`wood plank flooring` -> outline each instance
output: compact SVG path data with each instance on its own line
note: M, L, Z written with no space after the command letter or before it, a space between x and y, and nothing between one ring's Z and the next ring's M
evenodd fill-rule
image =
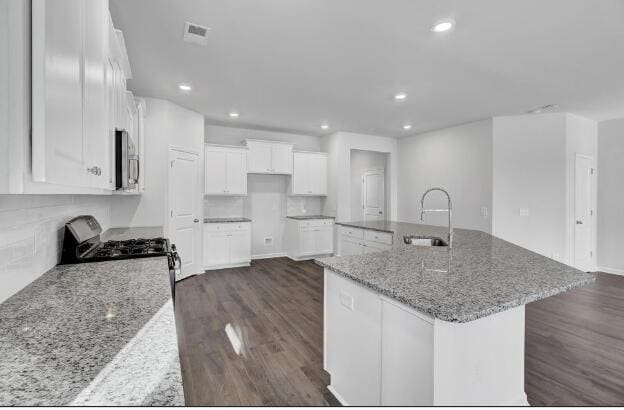
M525 388L530 404L536 406L624 405L624 277L599 272L595 284L527 305L526 316Z
M336 406L339 402L325 389L330 377L322 370L323 323L323 270L311 262L297 262L284 258L255 261L252 267L212 271L177 283L176 316L186 405L295 405ZM590 286L527 305L526 316L526 391L531 405L624 405L624 278L600 273L597 282Z
M322 366L323 326L323 270L311 262L295 262L285 258L254 261L253 267L212 271L178 283L176 289L176 318L186 405L338 405L337 401L326 389L329 379ZM240 354L236 354L227 333L234 334L241 342Z

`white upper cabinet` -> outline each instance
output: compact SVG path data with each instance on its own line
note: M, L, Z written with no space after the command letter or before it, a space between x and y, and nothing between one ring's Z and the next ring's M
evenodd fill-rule
M206 145L205 150L204 166L205 170L204 189L204 195L247 195L247 150L243 148Z
M83 64L83 33L82 18L83 0L48 1L44 0L33 0L32 5L32 167L34 181L79 187L89 185L89 180L84 159L83 118L83 88L82 84Z
M120 63L119 32L113 28L108 8L108 0L32 0L32 167L33 181L74 188L72 192L81 193L87 189L114 190L114 140L115 128L132 130L136 108L127 104L126 77Z
M84 66L83 137L86 150L85 163L89 178L89 186L107 189L111 188L111 177L113 170L110 165L110 159L113 155L110 142L111 137L108 110L108 86L107 77L109 64L108 57L108 2L100 0L88 0L83 3L84 33ZM95 168L96 172L92 172Z
M248 173L273 174L292 174L293 162L292 163L293 146L287 143L255 140L247 140L246 143L248 150Z
M327 154L323 153L305 152L294 152L293 157L293 171L291 191L291 195L302 195L327 196Z

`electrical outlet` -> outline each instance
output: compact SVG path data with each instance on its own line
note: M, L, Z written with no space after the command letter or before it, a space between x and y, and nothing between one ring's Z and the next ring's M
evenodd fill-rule
M552 258L553 259L556 261L560 261L561 259L560 254L558 253L553 253Z
M264 237L264 242L265 246L269 246L273 245L273 238L271 237L266 237L265 239Z
M529 217L530 215L530 210L527 208L520 208L519 211L519 216L522 217Z

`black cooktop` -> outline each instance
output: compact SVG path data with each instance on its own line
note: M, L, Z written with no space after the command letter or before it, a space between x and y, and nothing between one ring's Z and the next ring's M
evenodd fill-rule
M81 259L91 261L113 260L143 257L162 256L167 255L170 251L169 241L164 238L159 238L147 239L140 238L120 241L112 241L102 242L88 253L84 255Z

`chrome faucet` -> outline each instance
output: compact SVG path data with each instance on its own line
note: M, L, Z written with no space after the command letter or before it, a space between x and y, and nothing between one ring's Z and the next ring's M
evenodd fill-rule
M448 222L448 248L452 250L453 244L453 235L452 212L452 203L450 195L447 191L441 188L430 188L422 195L421 202L421 221L425 220L424 219L424 214L427 212L448 212L449 219ZM440 191L444 193L447 197L448 201L448 207L445 209L425 209L424 206L425 197L432 191Z

